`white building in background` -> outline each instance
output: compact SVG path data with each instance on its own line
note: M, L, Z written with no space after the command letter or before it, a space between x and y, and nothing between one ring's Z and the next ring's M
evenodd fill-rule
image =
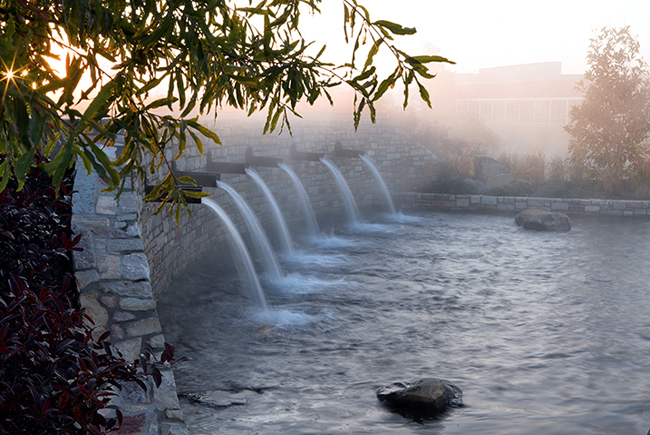
M569 109L582 101L582 96L574 89L583 76L561 74L561 62L546 62L482 69L476 74L456 74L456 82L460 92L455 106L458 113L469 113L478 117L501 138L502 145L505 150L523 153L540 150L549 156L566 154L569 139L563 128L568 121Z

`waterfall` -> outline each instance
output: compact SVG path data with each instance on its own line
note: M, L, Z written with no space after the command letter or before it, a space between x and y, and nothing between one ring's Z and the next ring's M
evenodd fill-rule
M344 209L349 222L352 224L356 224L360 222L360 213L351 191L342 174L333 162L323 156L320 161L324 163L330 170L341 193L343 200Z
M268 279L275 281L281 279L282 273L267 236L262 227L259 221L250 207L237 191L226 183L219 182L218 187L226 191L234 201L243 217L250 232L252 242L257 253L261 258L263 268Z
M267 185L264 182L260 175L254 170L250 168L246 168L246 172L257 184L262 190L270 206L273 213L283 251L287 255L293 255L294 253L292 239L285 221L279 207Z
M319 236L320 232L316 218L307 193L302 183L296 173L287 165L283 163L279 163L278 166L290 176L298 193L305 216L305 218L309 235L313 238Z
M363 155L359 156L372 172L379 187L381 192L384 207L387 213L394 215L396 212L389 192L385 183L372 159L370 157Z
M208 198L201 198L201 202L211 208L214 212L221 220L226 228L227 237L233 251L235 259L235 265L238 271L240 278L244 281L244 285L248 290L250 298L261 311L268 312L268 307L250 256L242 239L234 224L222 208L212 200Z

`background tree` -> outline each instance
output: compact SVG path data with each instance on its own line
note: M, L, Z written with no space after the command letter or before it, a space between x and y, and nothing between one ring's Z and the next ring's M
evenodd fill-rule
M639 55L639 43L630 33L629 27L617 28L606 27L592 40L587 57L589 68L578 87L585 97L582 103L571 110L569 123L564 129L570 134L569 151L572 164L577 167L583 167L595 178L602 181L605 191L610 194L619 192L624 182L634 176L648 158L648 144L647 139L650 134L650 85L647 78L649 72L647 64Z
M441 56L410 56L393 45L394 36L415 34L415 30L385 20L372 21L367 10L355 0L343 0L343 34L352 47L350 61L339 66L323 60L325 46L318 50L300 34L300 16L305 13L318 13L321 0L269 0L233 2L229 0L53 0L0 0L0 83L3 89L0 104L0 153L6 157L0 168L0 192L13 174L22 186L38 152L53 159L41 167L52 176L56 186L67 169L80 157L88 171L96 171L112 189L121 189L129 175L144 176L147 169L153 172L163 165L171 166L164 153L174 142L182 155L190 136L202 152L201 135L220 143L218 135L199 124L196 112L203 114L227 105L252 113L263 110L268 114L264 132L290 127L288 114L295 114L298 101L313 103L320 98L331 99L328 89L345 83L355 90L354 123L356 127L365 108L374 122L376 101L398 82L404 86L404 106L408 105L409 87L417 86L421 97L430 105L429 94L419 80L433 77L425 65L431 62L450 62ZM180 181L170 173L149 196L163 198L175 208L177 219L187 196L202 197L202 193L181 191ZM381 74L373 64L376 53L383 48L393 55L394 68ZM113 144L119 132L124 132L125 148L117 161L111 162L104 151ZM65 71L58 71L51 66L55 59L65 60Z

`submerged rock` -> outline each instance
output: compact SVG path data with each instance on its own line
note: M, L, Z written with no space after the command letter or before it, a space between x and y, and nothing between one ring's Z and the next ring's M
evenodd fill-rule
M523 226L523 229L541 231L556 231L563 232L570 231L571 225L569 217L565 213L547 211L543 210L534 209L530 210L524 210L515 217L515 223L519 226Z
M450 408L464 407L462 400L462 393L460 389L444 380L429 378L425 378L413 384L407 383L396 383L390 386L381 388L377 391L377 396L380 402L390 410L408 418L419 420L435 418Z
M261 391L245 390L234 391L226 390L212 390L210 391L203 391L179 394L180 398L185 399L191 403L216 409L225 408L235 406L246 406L250 400L261 393Z

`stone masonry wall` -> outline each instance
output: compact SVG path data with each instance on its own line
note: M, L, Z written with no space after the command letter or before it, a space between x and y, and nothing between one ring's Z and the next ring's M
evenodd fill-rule
M117 201L112 193L100 193L106 186L96 174L88 175L79 161L75 182L73 200L73 232L82 235L80 246L83 250L74 253L75 268L81 303L94 322L94 333L95 339L106 330L111 331L111 343L128 361L135 361L145 346L152 349L157 356L164 349L164 338L156 310L156 302L152 290L148 260L144 251L138 217L142 207L141 194L127 189ZM125 385L119 397L113 400L124 414L123 426L112 434L180 435L187 434L182 418L172 371L164 370L162 385L158 389L150 381L146 392L133 383Z
M568 214L599 217L650 217L650 201L626 200L583 199L549 198L507 197L482 195L454 195L426 193L404 192L399 194L398 202L406 209L419 210L453 211L468 212L505 212L518 212L528 209L539 209L563 212Z
M436 157L418 143L414 143L400 129L387 125L362 126L355 134L350 119L331 120L293 123L293 137L287 133L262 135L263 121L252 119L219 119L212 129L218 133L223 144L219 146L208 140L203 141L204 154L200 155L195 146L189 144L183 156L176 163L178 171L204 171L208 161L244 163L248 146L258 156L283 158L299 177L310 197L312 207L317 216L342 216L343 206L341 196L329 170L323 163L310 161L290 161L290 149L293 143L299 151L323 153L335 163L346 179L360 208L381 206L381 195L371 172L360 159L333 156L335 142L340 142L343 148L363 151L374 160L388 187L391 192L419 190L432 179ZM140 217L144 246L151 270L153 292L156 297L191 263L214 246L226 242L222 226L209 207L191 204L192 214L183 213L180 227L165 213L154 215L157 204L146 204ZM286 220L293 223L292 228L300 230L305 226L297 192L289 175L279 168L254 167L271 190L283 213ZM277 247L276 233L273 229L271 211L261 191L248 175L222 174L221 181L230 185L246 199L267 231L273 245ZM226 192L221 189L204 188L229 215L246 239L247 233L243 220ZM163 171L157 177L149 180L151 184L167 173Z

